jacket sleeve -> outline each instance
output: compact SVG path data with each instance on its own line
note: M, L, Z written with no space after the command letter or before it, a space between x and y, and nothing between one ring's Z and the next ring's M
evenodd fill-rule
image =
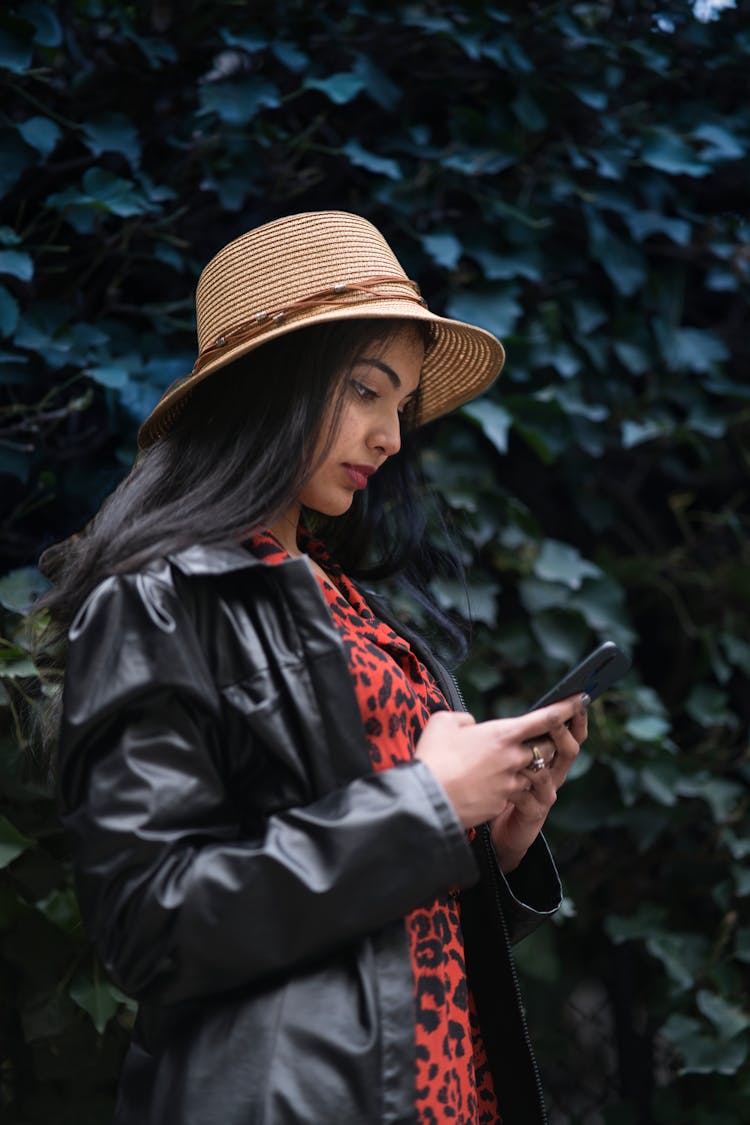
M490 862L483 864L483 874L495 890L507 928L510 942L514 944L526 937L558 910L562 900L562 888L556 866L543 835L539 834L514 872L505 875L497 861L488 825L481 830L485 838L480 845L486 850L489 843Z
M309 804L270 815L256 838L243 833L223 768L221 702L189 612L172 587L139 574L105 580L80 611L70 632L61 739L59 779L62 820L72 839L74 864L83 918L107 971L129 995L164 1004L260 982L325 956L454 887L472 885L478 874L466 837L440 784L420 761L363 776ZM248 725L247 755L253 756L252 727Z

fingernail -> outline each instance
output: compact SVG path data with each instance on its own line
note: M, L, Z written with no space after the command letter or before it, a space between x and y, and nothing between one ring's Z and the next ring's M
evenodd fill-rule
M582 711L585 713L589 706L591 702L591 697L586 693L581 694L581 701Z

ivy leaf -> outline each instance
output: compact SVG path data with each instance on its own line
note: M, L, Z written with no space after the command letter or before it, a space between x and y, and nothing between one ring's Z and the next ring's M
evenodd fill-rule
M652 714L630 715L625 725L625 732L631 737L640 742L659 742L668 735L672 725L664 717Z
M18 124L17 128L24 141L39 152L41 156L46 157L52 153L62 135L62 131L56 123L48 118L37 115L29 118L25 121Z
M32 161L33 151L22 139L15 130L0 128L0 152L2 157L0 161L0 197L4 197L15 184ZM2 41L0 31L0 46Z
M634 246L625 242L612 233L598 215L589 214L590 255L600 263L619 293L624 296L631 296L642 287L646 277L645 261L640 251Z
M200 106L199 114L215 113L223 123L235 126L246 125L255 118L262 108L274 109L281 105L279 91L274 84L264 79L254 76L202 85L199 95Z
M660 1034L670 1042L683 1061L680 1074L717 1074L729 1076L736 1074L748 1055L748 1042L736 1038L729 1042L722 1038L716 1038L706 1034L701 1023L692 1018L674 1012L660 1029Z
M488 398L484 397L476 400L462 407L462 414L478 424L484 434L501 454L507 453L508 447L508 435L513 422L512 416L504 407Z
M463 248L461 243L455 235L446 231L421 236L421 243L426 253L440 266L449 270L455 269L463 253Z
M102 386L114 389L118 389L124 386L128 382L129 374L128 369L116 364L109 364L90 367L85 370L85 374Z
M365 87L365 80L361 75L351 72L339 72L324 78L308 77L304 83L304 88L320 91L336 105L343 105L353 100Z
M383 70L379 67L367 55L361 54L357 57L353 70L353 74L362 79L365 90L370 98L384 110L391 111L395 109L402 97L402 89L392 81Z
M18 74L22 73L30 67L33 53L31 43L12 32L0 27L0 70L4 69Z
M585 578L598 578L602 576L600 568L582 557L579 551L572 545L552 539L545 539L536 558L533 569L536 576L544 581L561 583L573 590L579 590Z
M402 176L401 169L397 161L377 155L363 148L356 139L352 139L340 148L342 153L347 156L351 163L374 173L384 175L394 180L400 180Z
M34 841L20 833L15 827L4 815L0 814L0 868L5 868L15 859L26 850L33 845Z
M522 312L522 307L517 299L520 291L517 286L512 285L477 291L464 291L457 294L448 301L445 314L449 317L485 328L500 338L511 334Z
M94 155L98 157L105 152L116 152L125 156L133 169L138 167L141 155L141 145L138 133L131 120L121 113L109 113L87 122L82 127L87 146Z
M21 6L19 14L33 25L35 30L33 38L34 42L46 47L57 47L61 45L63 37L60 21L50 5L34 0L29 0Z
M23 282L30 282L34 273L34 265L31 256L28 252L15 250L0 250L0 274L7 274L15 277Z
M296 73L302 72L309 63L309 56L296 45L288 41L275 39L271 44L271 49L275 57L281 62L283 66Z
M692 147L673 131L662 127L645 130L640 154L643 161L651 167L671 175L685 175L693 177L703 177L711 171L710 166L701 162Z
M19 309L17 301L8 291L4 286L0 286L0 336L7 337L11 335L16 331L19 320Z
M28 613L37 599L49 589L49 582L36 567L29 566L16 569L0 578L0 604L14 613L24 614Z
M713 1023L722 1039L731 1039L750 1027L750 1014L739 1007L731 1003L721 996L704 989L698 992L696 998L697 1008Z
M97 1031L101 1035L110 1019L114 1016L119 1006L119 994L115 996L113 988L103 976L99 967L95 965L92 973L84 971L79 972L72 982L69 992L71 999L89 1015Z

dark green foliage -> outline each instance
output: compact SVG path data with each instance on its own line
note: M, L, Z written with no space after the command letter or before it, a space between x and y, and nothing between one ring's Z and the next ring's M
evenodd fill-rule
M471 707L482 717L522 708L598 639L611 637L633 650L635 671L593 711L591 739L554 811L550 831L569 894L561 920L519 949L534 1031L558 1121L735 1123L748 1117L750 1043L749 607L748 191L750 26L739 10L701 23L686 2L481 4L248 4L29 2L0 13L0 510L5 578L0 581L0 790L0 1107L12 1124L105 1122L132 1007L102 977L84 941L52 799L23 767L29 756L19 723L58 683L37 652L40 624L22 618L42 586L34 564L41 548L81 526L132 461L137 421L193 360L192 290L200 265L228 239L265 220L297 210L338 207L363 213L382 228L434 309L484 324L505 338L507 370L492 393L433 428L427 471L464 535L470 587L439 586L444 607L475 620L473 649L461 675Z

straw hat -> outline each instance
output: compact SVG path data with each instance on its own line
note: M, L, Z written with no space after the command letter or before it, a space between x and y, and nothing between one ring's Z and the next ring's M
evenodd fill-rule
M170 386L139 430L139 446L145 449L170 429L197 383L266 342L306 325L355 318L400 318L431 322L434 340L427 352L421 376L419 425L425 423L476 397L495 380L504 362L504 348L494 336L483 329L430 313L415 282L409 280L381 233L365 219L349 213L326 211L293 215L263 225L234 240L217 253L201 273L196 293L198 356L192 372Z

